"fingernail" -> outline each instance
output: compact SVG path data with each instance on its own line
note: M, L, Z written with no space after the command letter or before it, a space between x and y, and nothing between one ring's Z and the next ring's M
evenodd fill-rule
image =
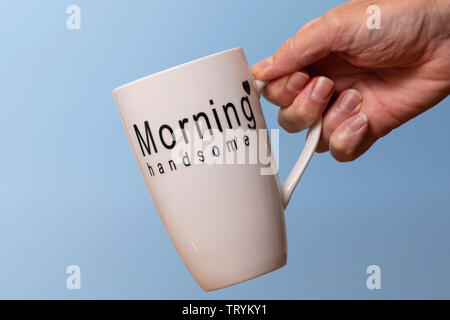
M354 116L354 118L347 124L347 128L354 132L358 131L360 129L368 122L368 118L367 117L364 113L360 112L358 115Z
M356 108L360 105L362 98L361 94L356 90L354 89L349 89L342 98L340 103L340 107L346 112L350 114L354 112Z
M302 72L295 72L295 73L291 75L291 76L286 84L286 90L294 94L297 94L303 87L309 79L308 75Z
M334 82L331 80L325 77L320 77L317 81L313 90L312 95L312 100L313 100L319 103L323 103L328 99L332 92L334 86Z
M254 65L253 69L254 73L260 73L262 72L270 66L271 66L273 61L273 57L271 56L266 58Z

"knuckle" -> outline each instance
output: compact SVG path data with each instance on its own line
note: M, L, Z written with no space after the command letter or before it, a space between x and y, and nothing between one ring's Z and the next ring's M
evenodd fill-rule
M316 152L319 153L323 153L329 151L329 139L325 137L323 131L323 127L322 130L320 138L318 144L316 148Z
M279 95L279 91L277 83L272 81L273 82L269 82L269 83L264 90L264 92L263 92L266 99L275 104Z
M310 28L314 26L321 21L321 18L319 17L312 20L307 23L301 28L299 30L297 33L297 35L301 35L302 33L306 31Z
M340 162L349 162L354 160L358 157L357 156L354 151L347 148L345 144L338 142L330 141L330 152L335 159Z
M269 101L272 103L281 107L285 107L289 104L286 97L283 94L283 90L278 84L274 83L273 85L268 85L263 92L264 97Z
M333 33L336 34L341 30L342 24L342 19L339 15L339 14L332 10L328 12L324 15L323 15L321 19L324 24L326 25L328 30Z
M316 149L316 152L319 153L324 153L328 151L329 149L327 145L323 144L319 144Z
M280 52L288 55L293 53L295 49L296 45L296 39L295 37L291 37L284 41L280 48L281 49L277 52Z
M295 119L297 122L301 122L305 127L308 127L318 120L319 116L319 114L315 115L316 114L312 114L306 111L305 108L299 107L298 106L295 110Z
M342 162L350 162L356 159L356 157L352 155L341 155L337 156L333 154L333 156L337 161Z
M278 115L278 122L283 129L289 133L295 133L299 131L301 131L295 127L290 120L286 118L282 112L279 112Z
M322 21L326 22L330 26L337 26L340 24L340 20L338 15L335 11L331 10L329 11L327 11L322 17Z
M263 95L265 98L267 100L272 103L275 103L275 96L272 87L269 87L270 83L263 91Z

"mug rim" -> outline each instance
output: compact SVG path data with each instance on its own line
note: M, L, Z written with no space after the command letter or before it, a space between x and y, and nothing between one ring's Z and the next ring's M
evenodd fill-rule
M119 90L124 89L129 86L133 85L139 82L144 81L159 75L190 65L210 58L229 53L236 51L241 51L244 49L241 47L237 47L225 50L212 54L199 58L174 66L146 76L137 79L126 83L117 87L113 90L113 94L117 93Z

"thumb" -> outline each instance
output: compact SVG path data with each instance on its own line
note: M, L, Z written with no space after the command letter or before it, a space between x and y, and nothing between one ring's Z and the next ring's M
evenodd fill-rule
M295 36L286 40L274 55L263 60L256 64L252 69L255 78L262 80L272 80L299 70L327 56L333 50L333 46L339 33L340 23L339 19L333 15L327 14L324 16L313 20L300 29Z

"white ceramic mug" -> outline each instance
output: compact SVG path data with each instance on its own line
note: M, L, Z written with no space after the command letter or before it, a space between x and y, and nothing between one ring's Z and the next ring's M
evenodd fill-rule
M313 154L321 134L321 119L310 128L305 146L294 168L284 183L280 186L277 171L270 175L260 174L263 166L260 162L243 164L223 164L202 162L200 155L197 151L173 162L175 147L192 145L192 137L212 139L212 129L217 133L239 129L254 131L267 129L260 105L260 95L265 83L254 80L242 48L236 48L198 59L126 84L113 90L113 94L132 149L156 208L179 254L197 283L206 291L214 290L235 284L275 270L286 264L287 252L284 210L301 176ZM249 141L244 139L235 139L235 148L228 145L222 148L222 152L231 152L248 148ZM210 153L203 151L203 158L215 156L212 148ZM177 129L183 136L175 136Z

